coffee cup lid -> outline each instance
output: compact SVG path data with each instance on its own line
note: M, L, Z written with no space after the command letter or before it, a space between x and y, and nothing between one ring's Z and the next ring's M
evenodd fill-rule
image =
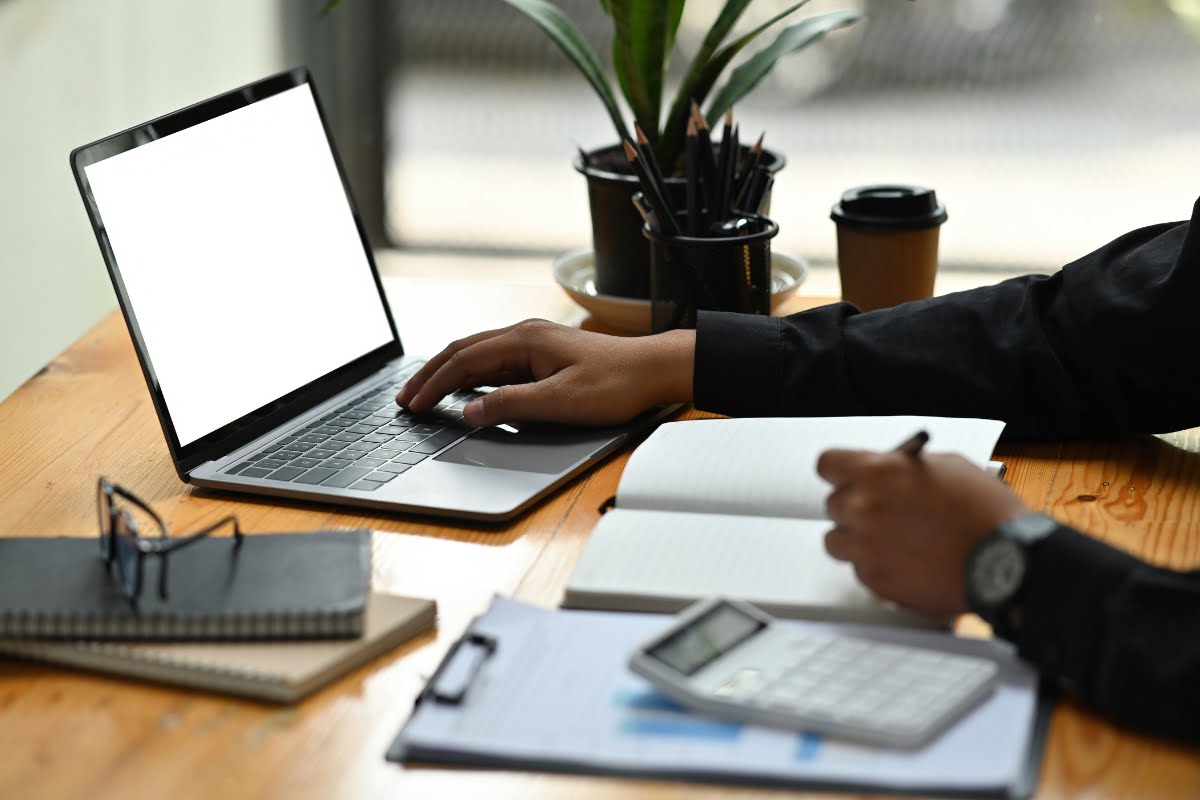
M835 204L831 211L831 218L837 223L852 226L896 230L918 230L936 226L945 222L948 216L945 207L938 202L935 191L924 187L897 185L875 185L852 188L844 193L839 203Z

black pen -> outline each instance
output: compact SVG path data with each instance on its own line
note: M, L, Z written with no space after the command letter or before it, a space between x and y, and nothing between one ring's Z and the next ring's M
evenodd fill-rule
M924 447L931 437L928 432L924 430L920 430L897 447L895 451L906 455L915 458L919 457Z

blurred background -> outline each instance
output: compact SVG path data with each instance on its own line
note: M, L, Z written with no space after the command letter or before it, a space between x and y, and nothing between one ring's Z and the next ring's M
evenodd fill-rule
M112 290L68 167L71 148L297 63L312 67L383 271L415 256L457 278L488 277L502 264L509 279L549 281L553 256L591 244L585 183L570 165L576 151L615 142L610 123L582 78L536 27L499 0L345 0L333 14L320 15L323 0L159 0L0 0L0 186L0 398L7 395L115 307ZM866 183L913 182L935 188L951 214L943 230L939 293L1019 274L1052 271L1133 227L1189 217L1200 186L1200 0L812 0L811 12L859 8L868 19L789 59L735 111L745 142L765 130L767 146L788 159L773 188L772 215L782 226L775 247L807 258L815 267L806 292L836 295L835 240L828 210L846 188ZM555 0L607 57L609 25L596 0ZM678 49L689 54L722 4L717 0L689 0ZM756 0L740 30L790 5L784 0Z

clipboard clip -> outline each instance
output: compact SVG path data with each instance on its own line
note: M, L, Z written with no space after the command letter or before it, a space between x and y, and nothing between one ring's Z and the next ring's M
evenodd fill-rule
M440 704L460 705L471 685L480 672L484 663L496 652L498 644L494 637L476 632L469 632L454 643L416 700L416 706L428 698Z

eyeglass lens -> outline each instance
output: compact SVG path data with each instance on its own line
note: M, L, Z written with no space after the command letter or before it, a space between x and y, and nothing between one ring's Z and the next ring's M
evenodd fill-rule
M112 555L112 548L111 529L113 525L111 499L111 487L106 480L100 480L97 489L98 496L97 500L100 550L102 558L109 560Z
M132 598L139 594L140 584L140 555L136 544L138 532L132 528L133 520L126 509L122 508L117 515L114 533L115 554L120 582L126 596Z

